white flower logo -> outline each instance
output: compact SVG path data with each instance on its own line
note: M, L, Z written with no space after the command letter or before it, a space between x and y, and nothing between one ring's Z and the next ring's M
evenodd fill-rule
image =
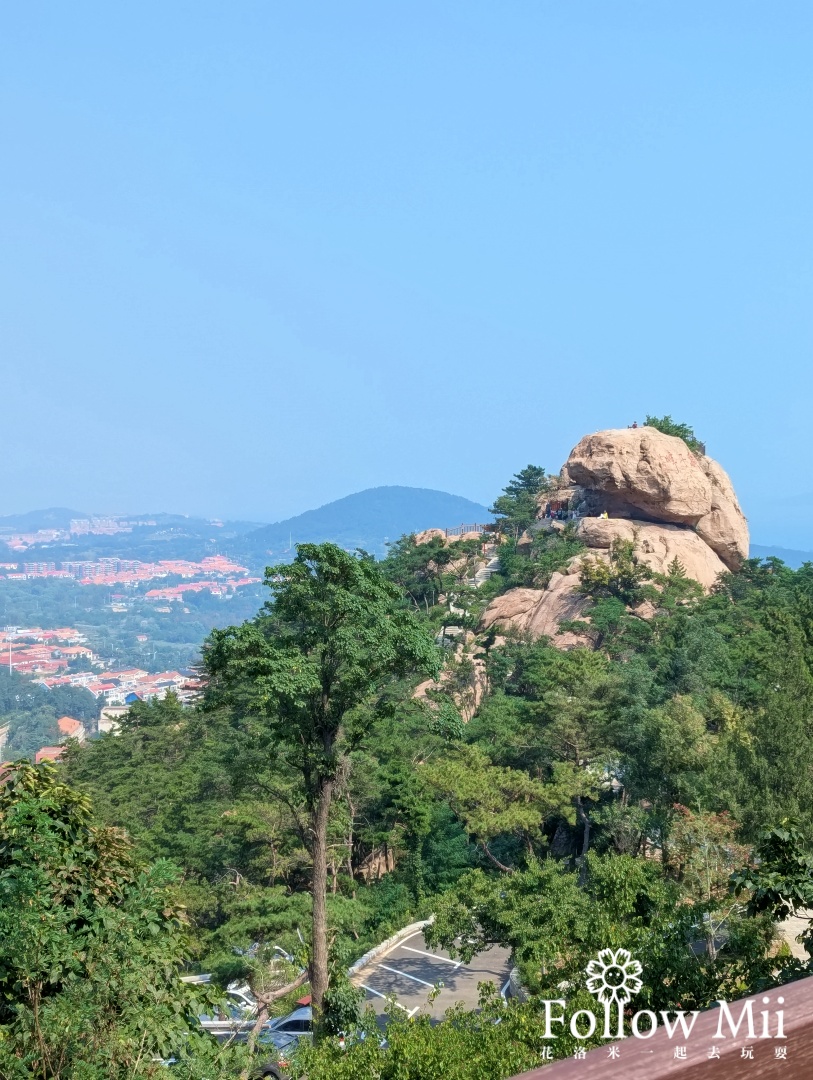
M596 996L598 1000L608 1004L614 1001L617 1003L629 1001L643 986L640 976L642 972L642 966L637 960L633 960L630 952L624 949L613 950L605 949L598 954L598 959L590 961L585 971L588 976L586 984L588 991Z

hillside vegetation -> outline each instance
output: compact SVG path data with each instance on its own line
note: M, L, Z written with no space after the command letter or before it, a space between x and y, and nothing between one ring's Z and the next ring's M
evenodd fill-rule
M270 1011L284 1006L285 976L268 963L267 950L279 944L307 964L322 1038L294 1059L293 1075L317 1078L503 1078L542 1061L538 1002L579 977L600 948L629 948L647 973L638 1008L691 1009L774 985L808 970L775 935L774 921L813 902L813 564L794 571L777 560L747 560L704 591L676 561L662 574L642 562L633 541L588 558L575 524L528 521L529 494L546 499L548 473L530 466L511 481L495 504L503 524L496 572L481 585L472 582L493 538L402 537L378 564L329 544L300 546L295 562L268 569L268 605L256 619L211 635L203 655L211 686L198 708L183 709L173 700L133 707L119 734L70 750L63 778L91 798L97 821L127 831L138 864L178 868L165 882L167 903L185 906L190 932L175 961L252 982ZM386 1053L370 1038L341 1052L329 1032L356 1025L357 997L342 974L349 962L403 924L434 912L430 939L466 959L495 941L511 948L530 1002L504 1008L485 1001L483 1017L461 1014L454 1025L394 1021ZM493 599L515 588L541 590L575 559L582 559L580 646L481 624L482 612ZM20 1019L0 1018L7 1035L0 1052L40 1060L22 1041L31 1000L22 998ZM149 1075L162 1067L122 1053L108 1075ZM228 1075L226 1057L213 1064L200 1043L200 1076ZM166 1044L178 1044L177 1031L157 1017ZM556 1040L555 1056L573 1052L573 1039ZM504 1023L483 1024L496 1008Z

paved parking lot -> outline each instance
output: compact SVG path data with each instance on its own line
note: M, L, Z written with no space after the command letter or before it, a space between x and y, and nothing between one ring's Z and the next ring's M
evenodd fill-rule
M367 1001L379 1014L383 1013L388 995L395 995L399 1007L412 1016L421 1009L440 1021L446 1009L460 1001L470 1008L476 1007L479 998L478 983L492 980L501 991L506 986L510 969L508 949L496 946L474 958L469 965L450 958L444 950L430 949L425 942L422 931L417 931L353 976L354 984L366 989ZM441 992L430 1007L426 1001L429 993L437 983L442 983Z

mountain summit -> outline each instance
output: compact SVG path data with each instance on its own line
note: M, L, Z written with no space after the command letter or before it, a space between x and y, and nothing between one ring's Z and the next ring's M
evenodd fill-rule
M737 569L750 552L748 526L728 476L716 461L693 450L680 438L647 426L633 429L612 429L585 436L574 448L562 470L559 489L548 493L540 506L540 520L530 528L544 528L546 511L551 507L574 523L575 535L591 558L610 563L616 542L632 542L635 558L659 575L679 564L685 574L708 591L723 572ZM496 598L483 613L483 627L509 626L533 636L549 635L553 643L565 648L582 643L578 635L558 632L560 623L580 619L589 605L580 588L583 555L576 555L561 572L553 573L546 589L516 588Z
M249 557L261 561L269 557L276 559L286 557L297 543L331 541L347 549L362 548L378 556L386 554L386 543L394 541L405 534L420 531L430 526L454 527L466 523L487 523L493 518L485 507L468 499L437 490L398 486L382 486L355 493L299 515L255 530L242 538L241 550Z

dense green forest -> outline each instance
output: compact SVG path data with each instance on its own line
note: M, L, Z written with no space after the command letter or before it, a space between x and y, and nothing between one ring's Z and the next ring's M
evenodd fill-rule
M82 792L83 829L127 830L127 873L187 912L175 961L214 973L221 983L246 977L269 1010L286 1006L267 960L268 949L279 944L307 965L320 1032L371 1022L352 1018L358 1003L342 972L364 951L413 918L436 915L429 939L466 959L495 942L511 947L528 1003L484 1001L483 1011L439 1025L393 1017L386 1051L372 1038L340 1051L329 1036L301 1049L292 1074L320 1078L507 1077L542 1060L538 1002L578 975L600 948L629 948L648 971L639 1008L698 1008L796 977L807 969L776 936L774 922L813 901L813 564L794 571L776 560L750 560L705 595L676 562L660 577L638 562L632 544L615 544L606 563L584 562L580 585L591 606L579 626L587 645L562 652L549 640L476 629L488 599L515 585L541 587L582 549L573 528L544 528L523 539L535 499L549 482L543 469L529 467L512 480L494 506L502 531L499 571L477 588L470 582L482 542L400 539L381 563L326 545L301 545L295 562L267 571L269 603L254 620L211 633L203 653L210 687L199 707L185 710L173 699L132 708L120 733L71 750L60 772L72 791ZM98 988L88 987L80 1008L126 1033L97 1051L109 1063L81 1076L147 1075L162 1069L131 1050L137 1038ZM236 1075L235 1057L212 1058L204 1040L184 1050L183 1075ZM25 998L15 1018L0 1013L15 1060L41 1061L24 1036L33 1005ZM26 824L56 811L26 777ZM74 992L59 977L48 990L57 1016ZM166 1045L178 1047L177 1026L172 1026L158 1009L156 1026ZM415 688L442 669L441 679L416 697ZM0 886L11 872L0 843ZM554 1056L572 1052L572 1040L560 1039Z

